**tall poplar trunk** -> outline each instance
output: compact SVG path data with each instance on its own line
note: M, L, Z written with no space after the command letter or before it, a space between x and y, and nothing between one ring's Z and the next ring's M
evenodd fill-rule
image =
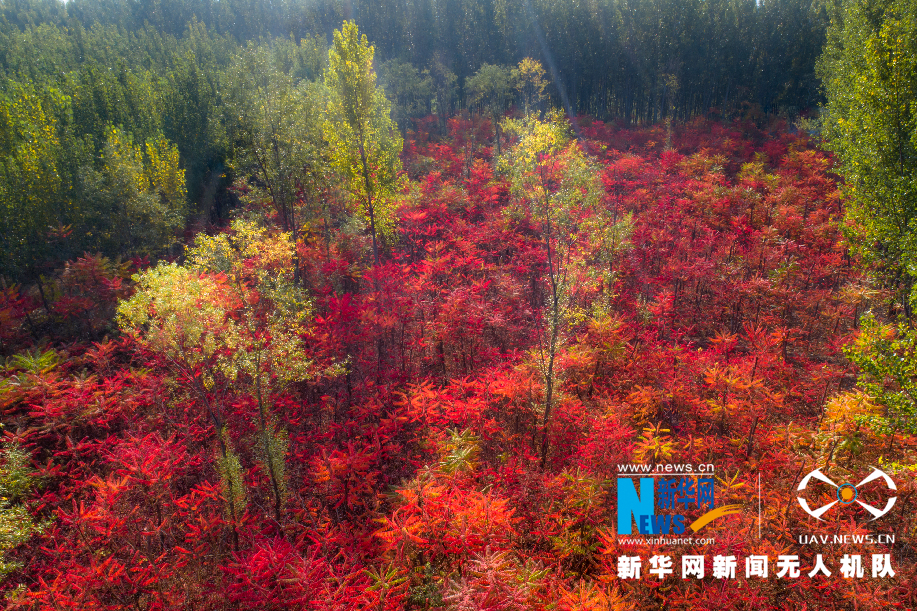
M367 205L367 209L369 214L373 253L375 266L378 267L380 264L377 241L374 213L374 205L372 195L371 181L369 175L368 163L365 151L363 134L360 132L360 143L359 148L361 160L364 183L366 191Z
M559 328L560 292L551 243L551 230L550 219L546 222L545 241L551 290L551 305L548 350L548 363L544 381L545 387L545 403L541 449L540 466L543 470L546 466L549 443L548 439L550 419L554 399L553 395L554 367L557 349L557 341Z

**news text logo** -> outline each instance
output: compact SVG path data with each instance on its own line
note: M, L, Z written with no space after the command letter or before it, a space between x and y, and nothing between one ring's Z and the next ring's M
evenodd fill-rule
M689 530L696 533L714 520L740 511L740 505L727 505L716 507L715 482L713 475L713 465L701 465L697 468L691 465L656 465L655 472L650 473L648 468L637 469L633 467L649 467L649 465L619 465L619 476L617 480L617 535L633 535L633 524L637 525L637 532L642 535L683 535ZM675 472L685 473L675 477L668 477Z

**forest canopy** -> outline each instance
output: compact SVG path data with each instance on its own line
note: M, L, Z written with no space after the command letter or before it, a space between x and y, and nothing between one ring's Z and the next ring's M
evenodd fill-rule
M494 126L511 106L526 110L533 97L524 84L527 57L543 65L538 108L561 107L571 113L638 124L687 119L710 112L777 112L792 117L821 102L813 71L827 28L825 7L796 0L715 0L572 3L446 1L414 4L315 2L291 2L279 8L258 2L135 2L4 0L0 6L0 70L4 76L0 104L0 189L3 203L1 273L10 281L32 281L81 252L100 252L109 257L140 257L167 252L186 223L207 223L221 217L233 202L226 189L236 178L255 171L281 211L293 224L291 167L307 163L310 192L317 187L321 153L316 143L327 98L322 82L333 29L350 17L373 42L375 70L403 134L419 118L434 113L442 126L455 111L489 112ZM299 124L276 132L270 123L293 113ZM265 153L276 144L279 156L271 163Z

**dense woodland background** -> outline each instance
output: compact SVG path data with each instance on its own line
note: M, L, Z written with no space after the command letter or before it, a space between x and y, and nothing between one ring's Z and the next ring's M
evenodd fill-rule
M917 6L901 0L755 0L284 2L1 1L0 10L0 406L4 436L0 474L0 586L10 609L695 609L885 609L917 606L915 461L917 452L917 332L913 313L917 242ZM615 534L617 464L716 463L718 500L744 509L707 527L716 544L695 549L621 545ZM618 580L616 560L623 553L639 556L706 554L749 555L799 554L804 575L795 579ZM873 523L862 509L835 511L816 523L794 501L800 476L818 467L837 481L858 481L878 465L899 485L894 511ZM798 545L799 534L895 533L894 545ZM863 554L867 577L849 579L838 570L842 554ZM870 578L872 553L889 554L895 577ZM808 577L815 554L823 554L833 575ZM890 493L875 485L861 492L879 504ZM761 523L756 510L759 473L765 499ZM826 486L812 500L834 498Z
M188 198L210 222L224 215L225 190L235 176L227 162L236 156L243 127L233 121L232 65L244 47L270 55L269 64L293 84L320 79L332 30L345 18L355 18L376 48L380 81L395 104L395 116L404 131L413 119L436 113L443 129L447 116L489 105L504 113L516 100L511 86L495 100L476 94L469 81L485 66L513 67L529 56L547 66L548 106L626 123L651 124L668 119L683 121L717 108L726 113L752 109L794 117L819 103L814 65L825 39L826 8L793 0L722 2L521 3L306 3L277 6L261 3L3 2L0 57L8 108L3 130L8 144L41 132L49 150L33 151L51 178L26 185L27 177L8 177L10 197L36 197L42 204L18 203L3 220L3 273L13 280L36 280L44 263L57 264L85 251L132 255L156 250L191 210L180 210L184 198L173 187L166 209L152 213L164 235L136 235L137 229L117 227L118 219L93 203L112 196L86 172L106 173L101 158L113 126L142 148L149 139L161 136L179 151L178 167L185 170ZM48 245L36 234L57 223L73 227L76 238Z

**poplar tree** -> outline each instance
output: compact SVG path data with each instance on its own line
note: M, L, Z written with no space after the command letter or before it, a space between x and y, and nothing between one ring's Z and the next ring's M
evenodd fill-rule
M617 222L611 219L602 204L604 191L597 166L580 148L572 136L570 127L561 114L555 111L544 121L532 115L520 120L504 120L504 130L518 137L518 142L501 160L501 168L509 179L513 200L508 213L532 223L545 257L543 323L533 355L544 385L540 458L542 469L547 463L551 415L557 400L558 355L565 341L565 329L569 320L577 315L574 300L575 285L588 258L603 258L596 250L605 251L608 231L624 235L624 227L631 222L629 218Z
M876 263L881 281L896 292L896 298L908 316L911 312L911 295L917 276L917 150L917 38L917 4L908 0L851 0L834 16L826 48L818 67L827 99L824 127L829 146L839 158L847 189L847 216L851 223L849 233L852 243L868 262Z
M859 367L859 386L886 409L866 419L871 428L889 437L888 452L898 431L914 432L917 419L917 388L915 384L917 332L913 315L917 271L917 102L917 4L910 0L851 0L835 13L828 35L828 43L818 66L827 100L824 128L830 148L836 153L846 183L848 238L886 287L892 289L903 314L895 324L882 325L870 312L863 318L861 335L846 350L848 357Z
M504 66L484 64L474 75L466 79L465 86L466 92L471 103L490 115L495 132L496 147L498 156L502 154L501 147L502 136L500 123L502 118L512 101L512 94L514 82L512 69Z
M381 87L376 87L376 74L373 68L374 49L352 21L345 21L341 30L336 30L325 75L325 83L329 91L324 134L330 148L332 161L354 199L360 202L363 215L369 223L372 239L374 263L379 266L378 234L390 232L394 221L389 199L396 187L401 166L399 156L403 142L391 117L391 106Z
M251 173L257 177L270 199L282 228L298 239L301 227L317 215L314 193L321 191L326 173L322 137L322 118L320 110L324 103L323 87L307 81L296 82L275 65L268 48L250 45L237 59L226 73L227 114L233 123L238 143L234 164L239 174ZM302 211L304 200L310 204Z

